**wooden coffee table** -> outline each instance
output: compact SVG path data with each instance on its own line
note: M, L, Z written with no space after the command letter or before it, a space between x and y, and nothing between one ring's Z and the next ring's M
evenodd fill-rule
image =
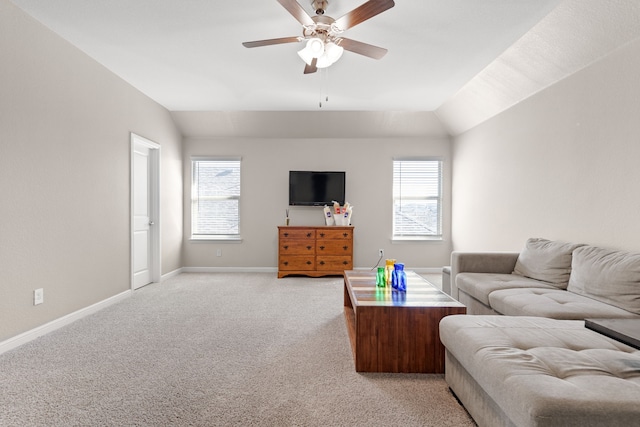
M640 319L634 318L630 319L622 318L617 319L585 319L585 327L638 349L640 349Z
M375 283L375 271L344 271L344 312L355 363L355 369L359 372L370 372L443 373L445 351L439 337L439 322L444 316L456 314L466 314L466 307L440 290L416 273L407 270L407 292L394 291L390 286L378 288Z

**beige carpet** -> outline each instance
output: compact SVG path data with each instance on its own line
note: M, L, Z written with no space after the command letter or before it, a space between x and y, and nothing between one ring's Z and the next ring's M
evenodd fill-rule
M342 311L342 278L275 278L274 274L183 274L156 285L150 285L135 292L133 297L0 356L0 426L346 426L474 426L473 422L451 393L441 375L399 374L360 374L355 372Z

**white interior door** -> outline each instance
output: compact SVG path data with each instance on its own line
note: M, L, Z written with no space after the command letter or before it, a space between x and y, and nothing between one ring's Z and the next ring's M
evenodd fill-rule
M132 275L132 288L136 289L155 281L159 281L159 261L158 257L159 251L158 185L157 165L159 156L157 145L136 135L132 135Z

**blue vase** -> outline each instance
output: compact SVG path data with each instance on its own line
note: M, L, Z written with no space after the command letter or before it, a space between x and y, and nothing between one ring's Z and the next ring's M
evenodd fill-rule
M407 284L407 280L406 273L404 270L404 263L396 263L394 267L394 274L397 284L393 287L401 291L406 291Z
M391 285L393 289L398 289L398 283L397 270L394 265L394 269L391 273Z

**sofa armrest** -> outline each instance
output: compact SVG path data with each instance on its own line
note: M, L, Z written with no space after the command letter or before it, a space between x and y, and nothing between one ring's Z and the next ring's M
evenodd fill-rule
M483 273L511 274L514 270L519 254L519 252L460 252L454 251L451 255L451 296L458 300L459 298L456 277L458 273L468 272Z

